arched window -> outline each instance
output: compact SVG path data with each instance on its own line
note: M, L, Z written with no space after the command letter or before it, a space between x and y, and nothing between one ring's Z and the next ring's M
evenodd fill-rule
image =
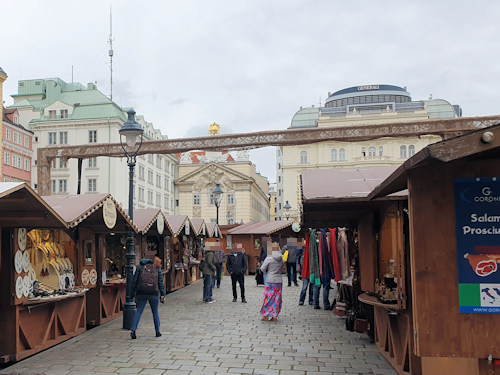
M306 163L308 162L307 158L308 154L307 156L307 151L301 151L300 154L300 163Z
M400 146L400 158L402 159L406 159L407 157L407 150L405 145L401 145L403 146Z
M346 155L344 147L343 149L342 147L339 151L339 160L341 161L345 161L346 159Z
M413 156L415 153L415 147L414 145L410 145L408 148L408 153L409 157Z
M361 152L361 156L364 157L366 156L366 148L364 147L362 147Z
M376 156L376 148L372 146L373 147L369 147L369 157L372 158Z
M379 148L379 156L383 156L383 148L381 145Z
M331 161L337 161L337 149L331 149Z

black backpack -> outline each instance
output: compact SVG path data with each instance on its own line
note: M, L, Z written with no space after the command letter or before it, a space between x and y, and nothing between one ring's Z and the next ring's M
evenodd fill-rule
M139 281L137 291L138 294L148 294L153 295L158 293L158 271L153 263L148 263L142 267Z

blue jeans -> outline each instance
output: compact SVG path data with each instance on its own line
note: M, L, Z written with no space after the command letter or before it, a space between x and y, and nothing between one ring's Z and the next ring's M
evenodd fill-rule
M217 288L220 288L222 272L223 267L222 263L215 263L216 271L216 275L213 282L213 285L217 284Z
M303 278L302 281L303 284L302 289L300 295L299 301L300 303L304 303L309 283L310 282L306 279L308 278ZM313 291L312 284L309 288L309 297L308 301L311 306L313 303Z
M132 331L136 331L143 312L145 308L147 302L149 302L153 316L154 324L155 328L155 332L160 332L160 319L158 311L159 301L159 295L149 295L137 294L136 297L136 304L137 308L134 319L131 329Z
M326 310L330 308L329 297L329 284L325 284L327 285L318 286L314 285L314 289L313 300L314 306L319 306L319 298L320 290L322 287L323 291L323 306Z
M212 300L212 290L213 286L212 282L213 278L211 275L204 275L203 277L204 281L203 294L203 298L204 302L207 302Z

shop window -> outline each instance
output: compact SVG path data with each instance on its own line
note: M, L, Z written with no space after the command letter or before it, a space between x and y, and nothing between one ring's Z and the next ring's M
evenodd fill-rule
M92 242L88 241L90 242L85 242L84 249L84 264L87 265L93 265L93 254L94 256L93 246Z

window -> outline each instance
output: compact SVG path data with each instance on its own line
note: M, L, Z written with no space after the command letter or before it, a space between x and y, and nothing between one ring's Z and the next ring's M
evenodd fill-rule
M18 169L23 169L23 164L22 157L19 156L15 154L12 154L12 166Z
M156 207L160 208L161 206L161 194L157 193L156 196Z
M369 152L368 156L371 158L375 157L376 155L376 148L372 146L373 147L369 147L368 154Z
M154 162L154 155L152 154L148 154L148 162L151 164L155 163Z
M11 140L11 129L7 128L6 131L6 138L7 140Z
M213 193L214 189L209 189L210 205L214 205L215 203L214 196L213 198Z
M337 161L337 150L335 149L331 149L331 161Z
M59 180L59 192L62 193L66 193L67 191L67 180L63 179L64 180Z
M56 119L56 111L54 110L49 110L49 119Z
M92 179L88 179L88 192L96 192L97 190L97 179L93 178Z
M25 162L25 168L24 166L25 171L30 171L31 163L30 164L30 159L27 159L26 157Z
M160 174L156 174L156 186L160 188L161 188L161 184L162 176Z
M200 195L196 194L194 195L193 196L193 205L199 205L201 204L201 200Z
M144 202L145 198L144 193L144 189L143 187L139 187L138 192L138 197L139 201Z
M230 205L234 205L235 198L233 193L228 193L227 196L227 204Z
M97 143L97 130L89 130L89 143Z
M68 142L68 132L66 131L62 132L59 132L59 144L67 144Z
M13 139L14 143L18 144L22 144L22 138L21 134L20 134L17 132L13 132Z
M152 170L148 170L148 183L152 185L153 185L154 181L153 182L153 177L154 175Z
M383 156L383 148L381 145L379 148L379 156Z
M168 210L169 208L169 199L167 195L165 195L164 198L164 208Z
M161 169L162 167L162 160L161 156L157 155L156 158L156 167Z
M404 145L400 146L400 158L402 159L406 159L407 157L406 147L407 146Z
M339 160L341 161L345 161L346 159L346 153L344 148L341 148L339 151Z
M307 155L307 151L301 151L300 154L300 163L307 163L308 161Z
M55 132L49 132L48 135L48 144L51 145L55 145L57 142L57 138L56 140L57 133Z
M366 149L367 148L363 147L361 149L361 156L364 157L366 156Z
M38 142L38 136L35 136L34 139L35 142Z
M169 171L170 166L170 162L167 160L164 165L164 171L168 173Z
M10 165L11 161L10 157L10 153L6 151L4 153L4 164L6 165Z
M68 118L68 110L66 109L61 109L60 112L60 118L63 119Z
M414 145L410 145L408 148L408 154L410 158L412 156L415 155L415 147Z
M88 167L91 168L96 168L97 166L97 158L95 157L93 157L88 159Z
M26 136L24 138L24 146L27 148L29 148L29 138L30 137Z
M148 204L153 205L153 197L154 195L152 190L148 190Z
M67 160L63 160L62 158L59 158L58 168L62 169L66 169L67 167Z
M139 165L139 179L143 181L145 180L145 170L144 166Z
M57 181L55 180L51 180L51 191L52 193L56 193L57 191Z

